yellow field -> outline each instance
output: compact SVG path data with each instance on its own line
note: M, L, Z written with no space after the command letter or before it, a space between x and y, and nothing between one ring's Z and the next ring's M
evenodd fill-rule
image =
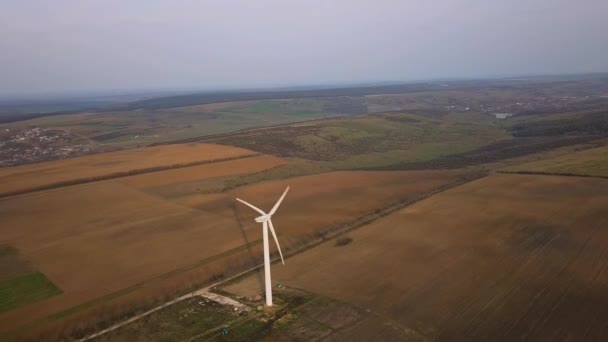
M608 180L576 177L496 174L446 191L412 205L349 234L352 242L344 246L336 246L333 240L286 260L286 265L275 264L272 269L274 282L336 298L370 310L383 320L421 341L446 340L503 341L525 340L540 341L576 340L597 341L605 339L605 318L608 313L608 231ZM248 296L261 293L262 289L258 277L254 275L226 287L226 291Z
M3 195L59 185L66 182L74 184L79 181L84 182L101 178L108 178L114 175L122 175L132 172L136 173L143 170L170 168L175 166L201 163L221 159L235 158L254 154L254 152L236 147L208 144L181 144L142 148L84 156L70 159L33 164L7 168L0 168L0 195Z

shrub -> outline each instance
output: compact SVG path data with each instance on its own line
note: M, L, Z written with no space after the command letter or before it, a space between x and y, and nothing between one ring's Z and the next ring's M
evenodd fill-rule
M340 237L336 239L335 246L340 247L340 246L344 246L350 244L353 240L352 238L348 237Z

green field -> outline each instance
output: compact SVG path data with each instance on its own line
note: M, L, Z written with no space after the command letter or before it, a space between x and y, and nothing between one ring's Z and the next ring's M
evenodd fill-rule
M61 293L61 291L41 273L36 271L29 263L20 257L17 250L10 246L2 245L0 248L0 313L8 311Z
M61 290L59 289L42 274L38 272L37 272L6 281L0 282L0 313L14 309L20 306L38 301L61 293Z

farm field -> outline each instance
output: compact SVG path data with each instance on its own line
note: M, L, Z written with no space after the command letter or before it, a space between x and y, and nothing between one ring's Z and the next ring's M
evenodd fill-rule
M8 168L0 168L0 196L65 185L83 183L90 181L171 168L208 162L225 159L231 159L253 155L256 153L245 149L208 144L185 144L179 145L161 146L112 152L57 161L53 161L30 165L26 165Z
M607 233L608 181L603 179L551 176L495 174L446 191L416 203L348 234L352 242L339 246L333 240L286 260L286 266L273 266L273 283L298 288L369 309L387 322L396 322L401 329L414 332L422 340L529 340L537 341L574 340L599 341L607 333L604 318L607 314L608 266ZM223 290L248 297L261 293L260 283L254 275L227 286Z
M223 192L226 177L278 167L284 163L280 158L264 155L226 161L212 162L218 154L209 153L209 163L93 182L7 197L0 199L0 243L16 249L55 285L62 293L34 303L21 305L0 315L0 332L7 334L21 334L75 317L84 320L83 315L109 311L118 312L145 294L146 300L185 290L192 286L244 269L259 262L259 228L252 220L254 213L244 207L235 207L236 194L263 207L269 207L286 185L291 185L292 193L281 209L282 215L275 220L284 251L298 247L329 232L357 222L359 218L376 214L386 207L409 198L415 198L435 189L461 180L468 173L459 171L401 172L334 172L255 184ZM249 151L236 148L211 145L154 147L162 154L180 148L223 150L238 156ZM108 165L105 173L141 165L119 153L114 162L123 164ZM327 207L336 207L333 211L310 220L308 212L318 212ZM24 172L23 179L34 182L32 174ZM61 175L50 169L49 178ZM183 160L171 160L157 159L172 164ZM193 150L189 156L206 156ZM102 155L85 157L105 160ZM14 179L19 180L20 174L13 174Z
M526 172L537 173L581 175L603 177L608 177L608 145L600 147L573 152L565 155L540 160L522 164L504 169L504 171L513 172Z

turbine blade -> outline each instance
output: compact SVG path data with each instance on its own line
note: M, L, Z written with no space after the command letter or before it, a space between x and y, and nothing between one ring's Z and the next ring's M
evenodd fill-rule
M272 234L278 249L283 265L285 264L284 261L282 253L274 228L271 220L268 221L268 222L270 230Z
M236 198L236 200L246 205L252 209L256 211L262 215L266 215L267 214L260 209L256 207L251 204L244 201L238 198Z
M286 195L289 190L289 185L285 190L281 197L279 199L276 203L272 209L269 213L269 215L273 215L276 211Z

